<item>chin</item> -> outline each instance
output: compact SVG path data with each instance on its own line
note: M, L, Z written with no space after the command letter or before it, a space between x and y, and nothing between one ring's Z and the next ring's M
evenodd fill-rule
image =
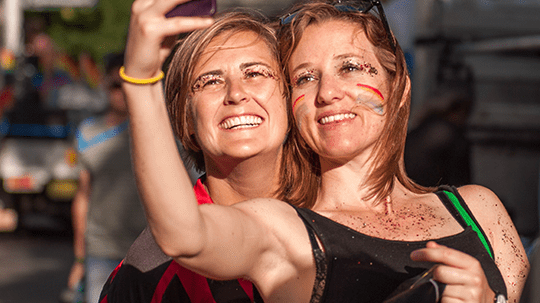
M347 161L352 159L359 154L359 150L349 145L337 144L339 145L328 146L321 149L320 152L316 153L320 155L320 157L332 159L338 159Z

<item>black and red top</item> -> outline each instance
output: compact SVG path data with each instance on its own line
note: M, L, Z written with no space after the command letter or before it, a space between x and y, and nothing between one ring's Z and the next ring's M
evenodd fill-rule
M246 303L263 302L254 286L248 281L242 279L226 281L218 281L206 278L183 267L162 252L157 245L151 233L147 227L133 244L122 262L111 274L102 291L99 303L162 303L169 302L192 303ZM194 187L195 194L199 204L209 204L213 202L199 179Z

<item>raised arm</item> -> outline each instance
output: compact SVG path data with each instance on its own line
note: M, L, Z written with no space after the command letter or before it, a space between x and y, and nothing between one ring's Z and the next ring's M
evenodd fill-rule
M153 84L136 84L127 82L123 84L129 111L132 140L132 156L140 193L143 200L148 222L158 244L169 243L179 237L175 232L180 230L176 221L186 215L186 226L195 230L199 229L201 220L189 178L177 151L165 104L162 83L159 81ZM125 74L130 77L140 79L149 79L160 75L163 62L169 54L174 42L173 38L178 34L207 26L213 22L209 19L197 18L165 18L164 14L182 1L162 1L136 0L133 4L125 60ZM197 244L185 243L186 250ZM196 249L185 253L194 253ZM189 232L186 228L181 231ZM194 242L200 239L194 238Z
M128 104L132 137L132 151L135 173L151 231L157 243L163 251L186 267L210 277L227 279L245 275L263 281L269 289L276 285L285 288L294 288L294 283L288 281L299 277L298 269L309 277L313 274L310 243L303 224L292 208L281 202L270 200L243 203L230 207L211 205L197 206L189 177L178 154L166 107L161 83L143 84L123 83ZM131 78L148 79L160 75L162 64L171 49L170 36L210 25L211 21L201 18L164 18L165 13L184 0L160 1L136 0L133 5L126 53L125 74ZM302 253L290 252L291 247Z

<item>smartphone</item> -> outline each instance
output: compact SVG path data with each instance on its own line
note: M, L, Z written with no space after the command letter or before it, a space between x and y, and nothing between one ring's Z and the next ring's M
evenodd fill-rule
M432 303L439 303L443 292L446 286L446 284L433 280L433 271L436 266L432 266L430 269L417 276L403 282L383 303L409 303L413 302Z
M167 18L178 16L213 16L216 12L216 0L194 0L181 4L177 6L172 10L166 14Z

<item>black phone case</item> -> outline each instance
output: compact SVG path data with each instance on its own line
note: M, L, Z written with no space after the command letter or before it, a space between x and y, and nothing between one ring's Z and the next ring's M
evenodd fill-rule
M184 3L177 6L172 10L166 14L167 18L171 17L180 16L212 16L216 11L216 0L194 0L189 2Z
M410 279L402 283L383 303L437 303L439 302L446 285L437 281L433 280L432 272L434 267L433 267L418 276Z

